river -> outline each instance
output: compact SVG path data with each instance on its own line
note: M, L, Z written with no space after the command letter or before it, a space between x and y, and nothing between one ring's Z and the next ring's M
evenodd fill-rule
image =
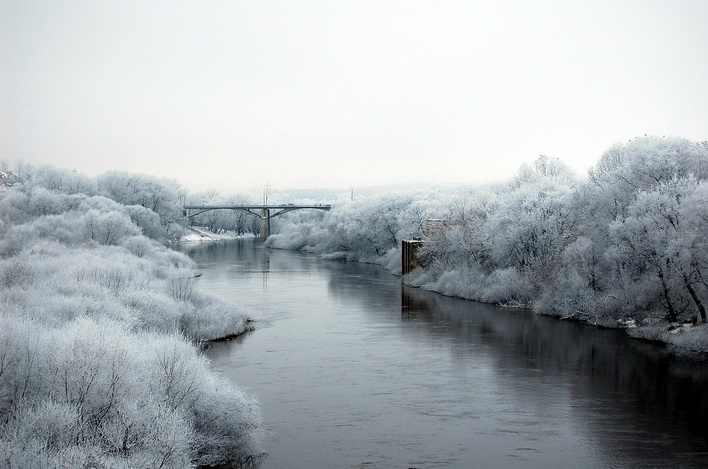
M214 344L206 351L214 369L255 394L262 405L264 420L263 447L268 454L258 468L679 468L708 467L708 367L672 361L662 347L628 338L621 332L443 296L402 286L400 279L375 266L322 260L306 253L265 249L258 241L242 240L185 246L181 249L196 261L202 274L198 287L252 311L258 329L234 340Z

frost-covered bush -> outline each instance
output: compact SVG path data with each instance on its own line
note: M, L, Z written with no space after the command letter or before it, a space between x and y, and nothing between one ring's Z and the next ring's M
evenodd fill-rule
M0 260L0 283L5 287L0 299L4 310L17 317L33 318L49 325L56 325L80 317L105 318L122 321L135 330L149 330L170 333L180 332L194 341L211 340L238 334L247 329L248 316L244 312L213 297L200 293L194 289L195 273L193 262L187 257L156 244L145 243L153 250L138 257L122 246L69 247L55 242L37 242L9 259Z
M530 282L521 276L515 269L511 268L496 270L489 274L485 274L480 268L466 268L433 272L429 269L415 269L405 280L411 285L438 292L443 294L477 301L500 304L511 307L528 307L531 303L533 288Z
M87 196L83 194L68 195L52 192L42 187L35 186L15 185L12 190L5 192L0 200L0 212L6 228L23 224L42 216L57 215L77 209Z
M293 224L289 223L285 223L281 229L281 233L275 233L269 236L266 242L266 246L272 248L279 249L300 250L305 248L308 244L312 230L312 226L308 223Z
M192 463L202 464L244 459L257 450L259 415L255 401L210 372L205 358L197 354L194 346L178 336L143 332L135 335L114 321L81 319L68 322L60 328L48 329L31 320L2 317L0 321L0 362L3 366L0 381L0 448L10 467L47 467L68 457L76 467L85 467L91 462L109 467L191 467Z
M248 314L195 289L196 267L188 257L168 249L145 234L160 240L158 215L143 206L125 206L103 196L59 193L44 189L36 184L22 185L0 194L0 212L4 216L0 235L0 460L6 467L91 467L122 468L145 467L180 468L245 460L258 451L259 413L256 401L211 372L195 343L238 334L248 329Z
M0 203L2 208L9 213L3 238L0 242L0 254L8 255L16 253L34 240L54 240L67 245L75 246L90 242L103 245L120 245L126 238L142 235L146 230L155 235L159 234L151 216L142 209L135 207L126 207L104 197L96 196L88 198L79 196L55 196L63 200L50 210L34 210L35 216L13 214L17 211L21 211L24 204L17 204L18 198L13 196L14 191L10 191L9 201L4 197ZM138 218L143 225L136 224L132 217ZM31 198L32 203L37 202L36 198ZM34 193L41 192L35 188Z
M481 289L481 301L495 303L512 307L529 307L532 303L534 299L534 288L532 282L515 268L495 269L485 280Z

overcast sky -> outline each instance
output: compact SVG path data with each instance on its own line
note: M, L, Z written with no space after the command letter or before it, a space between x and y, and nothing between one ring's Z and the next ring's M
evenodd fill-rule
M0 160L48 163L92 175L113 169L175 178L192 190L214 189L225 192L270 184L273 189L364 186L408 182L474 183L503 180L514 174L520 165L543 154L561 159L582 175L611 144L646 134L679 136L694 140L708 140L708 1L427 1L356 0L346 1L208 0L174 1L96 0L82 1L0 0Z

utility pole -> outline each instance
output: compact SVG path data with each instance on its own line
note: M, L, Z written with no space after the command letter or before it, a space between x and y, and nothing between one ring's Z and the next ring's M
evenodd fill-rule
M268 184L264 185L263 194L263 206L268 205L269 192L270 188L270 183L266 183Z
M264 207L261 212L261 219L260 236L261 240L265 241L270 234L270 210L266 208L268 204L269 191L270 185L268 182L264 187L263 198L263 205Z

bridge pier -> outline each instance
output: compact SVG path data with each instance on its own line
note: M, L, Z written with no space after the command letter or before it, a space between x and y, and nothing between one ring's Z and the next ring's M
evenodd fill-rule
M260 234L260 238L263 242L269 237L270 233L270 210L264 207L261 211Z

